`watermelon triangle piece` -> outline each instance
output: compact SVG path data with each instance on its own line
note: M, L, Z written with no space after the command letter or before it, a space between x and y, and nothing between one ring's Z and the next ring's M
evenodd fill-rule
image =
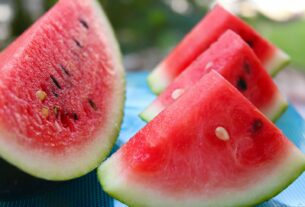
M119 48L109 23L100 5L94 0L60 0L57 4L5 50L1 53L0 61L0 156L11 164L33 176L49 180L67 180L81 176L95 169L110 152L115 142L119 132L123 114L125 87L124 75Z
M98 176L104 190L114 197L130 206L147 206L204 207L219 206L224 207L251 206L271 198L283 190L305 170L305 156L286 138L284 134L217 72L213 71L205 76L179 99L166 109L150 122L98 168Z
M152 119L165 108L167 107L192 86L211 70L216 70L234 86L272 121L276 121L286 109L288 104L284 97L280 93L277 87L270 76L262 66L253 51L241 37L229 29L208 49L202 54L167 87L139 116L145 121L149 121Z
M154 93L159 94L184 70L204 51L227 30L230 29L238 34L249 44L268 72L268 73L274 76L289 63L290 59L283 51L273 45L262 37L249 26L240 19L224 9L220 5L216 5L184 38L170 53L153 71L148 78L148 85Z

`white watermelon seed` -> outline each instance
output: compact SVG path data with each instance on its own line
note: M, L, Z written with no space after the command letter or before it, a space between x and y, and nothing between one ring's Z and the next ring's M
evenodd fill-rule
M173 91L171 95L172 99L176 100L178 98L184 93L184 89L177 89Z
M43 91L43 90L39 90L36 92L36 96L38 100L42 102L43 101L45 100L47 96L46 92Z
M49 108L47 107L43 107L41 111L42 116L45 118L47 118L49 115Z
M220 139L220 140L227 141L230 139L229 133L227 131L224 127L218 127L215 129L215 133L216 137Z
M207 63L205 67L205 69L211 68L213 65L213 61L212 63L211 61Z

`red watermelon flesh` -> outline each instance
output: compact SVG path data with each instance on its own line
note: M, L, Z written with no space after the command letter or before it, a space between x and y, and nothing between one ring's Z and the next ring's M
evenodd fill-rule
M207 14L207 16L198 23L189 34L187 34L184 38L154 70L148 77L148 83L151 89L154 93L159 94L184 70L204 51L227 30L230 29L238 34L249 44L268 72L273 76L289 62L289 58L286 54L266 40L257 33L249 26L237 17L227 11L219 5L216 5L214 9Z
M108 21L98 3L94 0L81 1L60 0L56 5L5 50L1 53L0 76L0 156L11 163L29 174L42 178L53 180L65 180L80 176L94 169L109 153L117 137L122 118L124 99L124 73L118 46Z
M161 111L172 103L202 77L212 70L216 70L241 92L247 98L259 109L272 120L274 121L284 112L288 105L287 101L282 97L277 87L270 76L261 65L259 61L251 49L237 34L230 30L228 30L208 49L173 81L166 89L166 90L157 97L155 101L148 106L139 116L144 120L149 121L155 117Z
M130 206L163 206L188 207L196 206L204 207L219 206L224 207L251 206L264 201L279 193L301 174L305 169L305 156L285 137L283 133L246 99L234 87L215 71L212 71L198 82L179 99L161 113L143 128L120 149L100 166L98 170L98 175L104 190L114 197Z

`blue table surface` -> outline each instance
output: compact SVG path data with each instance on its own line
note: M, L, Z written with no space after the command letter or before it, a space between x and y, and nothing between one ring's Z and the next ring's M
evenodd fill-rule
M72 181L67 182L48 192L39 194L35 196L24 198L20 198L12 200L0 200L0 207L11 207L15 206L22 207L26 206L33 207L107 207L119 207L126 206L118 202L113 200L103 192L97 180L95 171L83 177ZM141 128L146 124L137 116L155 97L148 88L145 81L147 74L146 72L127 73L127 94L124 119L121 132L118 139L117 145L119 146L126 142L131 137ZM305 153L305 122L292 105L288 109L277 122L276 124L295 145ZM258 206L259 207L305 207L305 173L291 185L276 197Z

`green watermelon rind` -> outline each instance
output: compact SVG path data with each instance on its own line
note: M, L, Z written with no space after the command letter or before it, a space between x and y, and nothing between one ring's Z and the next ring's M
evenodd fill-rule
M269 118L272 122L276 122L282 115L283 114L284 114L287 109L289 105L286 98L284 98L278 91L277 94L275 96L273 104L270 104L267 110L270 112L262 111L265 116ZM276 108L277 110L275 111L272 109Z
M138 207L143 206L143 201L137 202L130 198L130 192L134 191L138 187L132 183L128 183L129 179L124 180L123 175L119 175L119 172L124 172L124 169L120 169L120 164L119 157L115 157L116 155L105 161L98 169L98 179L102 187L110 196L119 201L129 206ZM221 203L222 202L220 198L215 198L216 201L220 200L220 203L214 205L218 206L227 207L238 207L255 206L272 198L280 193L285 189L299 177L305 170L305 157L296 147L292 146L292 152L289 159L283 161L288 162L278 166L279 168L274 170L274 172L280 172L276 177L278 181L283 181L285 178L285 182L282 182L275 186L269 191L265 195L258 198L254 198L250 200L246 203L245 202L238 205L235 203L231 205L224 205L228 203ZM123 186L124 193L119 193L114 190L109 189L109 187L116 185L121 181L118 180L122 180L123 184L125 184L125 190ZM146 199L141 194L142 190L149 189L149 186L139 186L136 198L139 199ZM273 183L272 178L274 177L269 177L271 178L266 178L259 183L255 183L259 186L262 186L262 190L268 182ZM149 200L152 204L146 206L160 206L160 201L158 204L153 202L158 198L154 198L152 194L149 194L152 195ZM168 195L165 195L161 202L163 202L168 199ZM167 203L162 206L178 206L175 204L170 205ZM246 194L253 196L254 191L251 191ZM203 199L200 203L205 203ZM141 187L146 189L140 189ZM182 207L184 204L181 204ZM224 201L227 202L228 200Z
M279 109L278 113L275 114L274 117L270 120L275 123L286 111L288 108L289 104L287 102L282 104L280 109Z
M147 78L147 82L148 86L153 93L157 95L161 94L164 90L170 83L169 79L168 81L165 74L164 75L164 71L166 71L166 67L162 64L161 64L152 71ZM159 84L156 84L157 83Z
M154 105L149 105L147 108L138 115L141 119L142 120L147 123L153 119L158 115L161 111L160 111L159 107L158 107ZM155 114L157 115L154 115Z
M112 105L116 107L111 108L110 116L116 114L115 117L111 117L111 122L108 123L109 127L102 129L109 131L108 135L102 132L96 135L104 137L99 140L104 140L104 146L90 145L87 146L91 149L95 149L95 153L99 156L91 156L87 162L90 163L80 167L73 168L73 171L66 172L66 166L57 166L65 173L49 170L43 168L29 164L32 161L27 160L28 164L23 161L27 159L21 157L22 153L19 153L20 158L16 158L16 154L12 153L13 151L2 146L0 146L0 156L8 162L19 169L35 177L47 180L58 181L68 180L80 177L88 173L97 168L100 164L110 153L118 137L121 127L123 121L125 100L126 98L126 88L125 73L122 62L122 58L119 45L116 39L110 23L103 9L96 0L91 0L92 7L96 9L96 15L100 20L102 25L105 30L110 47L112 47L112 57L114 61L114 67L116 67L117 79L114 92L116 96L113 97L114 103ZM0 128L0 135L5 136L10 136L5 129ZM79 157L75 157L75 160L79 160Z
M265 68L272 68L268 73L273 77L274 77L287 66L290 64L291 60L291 59L285 52L278 48L277 48L275 53L271 59L266 63L264 65Z

